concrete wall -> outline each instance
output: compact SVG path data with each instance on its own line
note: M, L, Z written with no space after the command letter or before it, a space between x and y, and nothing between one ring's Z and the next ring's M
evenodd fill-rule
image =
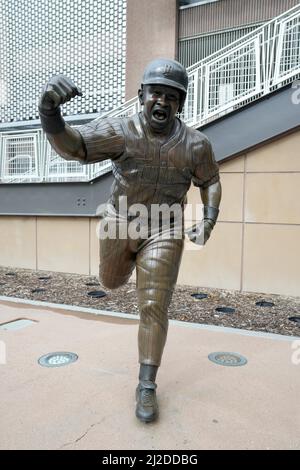
M127 33L126 56L126 100L130 99L137 95L137 91L140 85L143 72L147 63L156 58L163 57L174 59L177 53L177 0L128 0L127 5Z
M219 219L210 239L203 250L194 249L195 245L186 246L180 271L179 280L180 284L221 288L236 290L294 295L300 295L300 161L299 157L300 139L300 132L296 132L220 166L223 194ZM94 275L98 275L99 249L96 234L97 219L78 217L30 217L0 216L0 265L6 266ZM189 202L196 203L200 201L199 190L193 187L189 192ZM186 226L192 225L193 220L186 220Z

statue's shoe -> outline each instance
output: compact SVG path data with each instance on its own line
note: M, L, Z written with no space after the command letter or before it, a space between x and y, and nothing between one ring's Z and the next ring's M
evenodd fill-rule
M158 418L158 407L156 395L156 390L157 386L154 382L146 381L140 381L140 382L136 390L136 399L137 403L136 408L136 417L143 422L150 423Z

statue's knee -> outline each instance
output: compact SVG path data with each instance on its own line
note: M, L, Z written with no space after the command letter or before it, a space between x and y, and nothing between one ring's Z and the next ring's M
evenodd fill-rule
M156 322L162 325L166 325L168 322L168 318L167 311L164 307L159 301L160 300L155 300L151 299L153 300L145 300L140 303L140 314L143 319L143 321L147 323L150 322Z
M100 271L99 277L100 279L101 284L105 287L109 289L115 289L119 287L120 287L126 283L126 279L122 278L118 276L109 275Z

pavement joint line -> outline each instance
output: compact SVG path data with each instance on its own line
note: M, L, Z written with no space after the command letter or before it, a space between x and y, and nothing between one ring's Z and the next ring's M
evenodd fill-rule
M34 300L11 297L4 296L0 296L0 301L36 306L43 308L44 307L69 311L86 313L95 315L108 316L132 320L138 320L140 319L139 315L103 310L92 308L46 302ZM295 336L283 335L272 333L247 330L236 328L211 325L175 320L169 320L170 325L212 331L222 333L241 334L239 335L254 337L260 337L266 339L271 339L281 341L287 341L289 342L300 339L300 336Z

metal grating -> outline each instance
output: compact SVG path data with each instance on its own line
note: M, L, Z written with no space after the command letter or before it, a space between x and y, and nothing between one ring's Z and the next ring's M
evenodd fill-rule
M88 178L88 165L83 165L76 161L68 161L59 156L53 149L49 143L47 146L46 169L45 178L49 181L55 182L60 181L81 181Z
M21 181L24 179L39 179L39 173L37 153L37 145L36 134L24 134L22 135L17 135L5 136L3 139L3 148L2 171L2 179L12 181Z
M49 353L39 358L38 362L41 366L46 367L61 367L72 363L77 361L78 359L78 355L74 353L70 352L55 352L53 353Z
M208 359L216 364L224 366L232 367L243 366L247 364L247 359L239 354L230 352L215 352L208 355Z
M5 330L20 330L37 322L32 320L26 319L19 319L13 321L1 324L0 325L0 329Z
M1 65L0 98L0 122L25 121L38 118L37 109L37 101L42 87L53 74L62 73L73 79L75 83L82 87L85 100L75 99L64 107L64 115L74 115L80 113L90 113L111 110L125 101L126 31L126 0L71 0L62 1L58 0L0 0L0 20L1 40L0 57Z
M260 89L260 83L257 76L258 57L257 50L259 46L259 37L255 39L241 48L219 59L208 65L207 73L209 77L210 86L207 90L206 107L203 112L208 116L216 110L222 111L223 106L225 109L229 103L234 104L245 96L257 93Z
M281 42L280 46L278 49L278 54L276 62L277 65L275 73L275 80L287 78L291 76L295 70L299 69L300 49L300 43L299 39L300 35L300 21L299 17L297 17L285 22L281 26L280 36Z

